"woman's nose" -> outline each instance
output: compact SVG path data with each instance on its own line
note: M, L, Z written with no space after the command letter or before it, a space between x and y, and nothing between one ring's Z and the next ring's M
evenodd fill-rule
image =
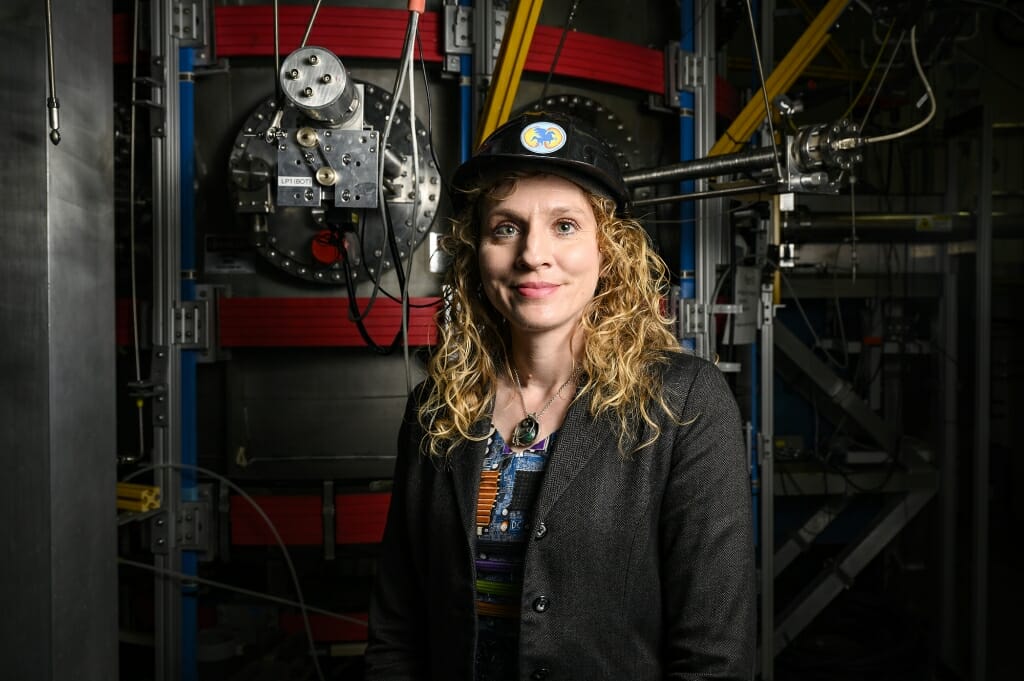
M532 269L548 264L550 257L550 239L543 229L530 225L520 242L521 247L517 260L522 266Z

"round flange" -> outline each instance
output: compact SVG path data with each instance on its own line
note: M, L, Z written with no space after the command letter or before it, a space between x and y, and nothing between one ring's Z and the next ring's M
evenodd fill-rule
M228 162L236 213L249 220L255 249L269 262L288 274L313 282L336 285L345 284L343 257L354 280L375 279L394 267L384 227L381 207L367 208L329 205L283 206L276 201L278 154L281 139L272 128L293 133L305 127L317 129L320 124L289 105L280 110L274 99L266 99L250 115L235 138ZM419 164L413 173L412 133L407 105L399 101L384 154L385 176L383 195L400 256L405 261L425 237L437 213L441 190L440 175L432 156L425 125L415 121ZM392 94L373 85L361 82L364 128L383 133L391 106ZM325 262L332 253L339 254L333 262ZM341 163L348 163L348 154L342 154ZM324 137L324 151L331 151ZM313 180L317 187L331 187ZM317 154L316 144L308 153Z

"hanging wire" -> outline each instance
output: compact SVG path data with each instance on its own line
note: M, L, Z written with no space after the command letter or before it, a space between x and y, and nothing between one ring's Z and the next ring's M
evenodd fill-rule
M152 565L119 557L118 563L124 565L148 571L159 575L173 578L183 582L192 582L209 586L278 604L300 609L304 608L308 613L318 614L352 624L367 626L367 621L354 617L342 614L266 593L243 588L222 582Z
M135 146L136 142L137 108L136 104L137 92L139 13L139 0L135 0L133 7L133 16L129 124L129 188L128 197L129 227L130 297L132 330L133 334L133 354L136 386L141 383L141 357L138 306L136 248L136 221L135 198L136 160ZM127 457L124 463L133 463L143 459L145 454L145 429L142 397L137 397L136 404L139 449L137 457Z
M576 13L580 0L573 0L568 13L556 50L541 93L540 100L545 99L553 74L555 70L568 33L574 21Z
M763 97L766 114L766 120L769 128L777 176L777 181L782 181L784 176L774 126L771 108L768 97L761 53L757 36L757 31L753 13L751 0L746 0L746 7L751 29L751 35L761 87L760 89Z
M855 198L856 176L852 174L849 179L850 193L851 227L851 281L856 283L856 278L858 266L856 219L856 203Z
M892 65L896 54L901 46L906 34L904 29L900 34L891 54L890 58L882 75L858 129L863 130L871 113Z
M331 611L266 593L252 590L210 579L165 568L159 568L153 565L118 557L118 563L124 565L148 571L162 576L171 577L183 582L193 582L233 592L274 603L300 609L304 607L308 613L318 614L352 624L367 626L367 621L354 617Z
M909 135L919 130L931 122L936 112L936 100L931 86L925 74L917 52L916 41L916 24L911 30L911 52L916 71L925 89L925 94L919 102L919 106L926 98L930 105L929 113L919 122L903 130L894 133L867 138L851 137L840 140L835 145L836 149L848 149L864 145L895 140Z
M857 103L861 98L865 92L873 77L881 57L888 45L891 34L895 24L895 19L890 23L881 45L858 93L852 98L848 108L840 117L840 119L845 119L851 114ZM885 75L888 71L888 66L879 83L879 90L884 79ZM894 56L899 45L892 51ZM892 62L892 57L890 57L889 66ZM877 96L878 89L875 90Z
M415 37L409 42L409 57L407 61L409 90L409 121L412 152L412 184L413 188L411 212L413 223L416 219L420 198L419 175L419 151L416 126L415 91L415 60L414 55ZM407 392L411 392L413 387L411 370L408 325L409 303L409 280L411 276L413 247L416 239L412 235L407 245L408 251L408 262L405 273L405 280L400 289L402 312L402 322L403 354L406 374ZM401 267L400 253L395 253L396 267ZM412 17L418 17L418 13L413 12Z
M902 131L896 133L869 138L865 142L869 144L888 141L910 135L930 123L936 112L936 100L931 86L925 74L917 52L916 29L916 24L911 30L910 40L912 57L918 75L925 89L927 99L930 104L930 109L925 118L916 124Z
M298 575L290 554L276 527L262 508L246 491L225 476L208 469L196 465L179 463L160 463L141 467L123 478L121 482L127 482L150 471L170 469L179 472L195 472L216 479L247 501L268 527L281 551L292 580L305 628L311 657L319 680L326 681L320 666L308 613L309 609L306 605ZM189 580L194 576L189 575Z
M407 59L411 58L413 39L417 30L419 15L412 11L407 28L401 63L398 68L390 109L378 144L379 154L377 181L379 195L378 204L385 241L393 241L393 231L390 227L390 214L384 191L384 155L387 150L392 126L400 100L400 95L408 72ZM381 287L381 272L385 252L382 247L375 270L374 287L366 307L363 311L354 310L350 317L353 322L363 321L370 312ZM402 271L400 259L395 264L400 287L404 286L404 275Z

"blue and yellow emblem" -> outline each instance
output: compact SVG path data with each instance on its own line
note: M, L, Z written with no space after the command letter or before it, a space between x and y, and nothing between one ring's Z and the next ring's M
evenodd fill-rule
M520 137L521 144L529 151L540 154L549 154L559 150L565 145L567 137L564 129L556 123L540 121L531 124L522 130Z

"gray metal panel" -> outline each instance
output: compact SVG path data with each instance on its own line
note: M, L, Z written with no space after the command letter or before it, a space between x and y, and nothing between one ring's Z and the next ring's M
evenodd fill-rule
M229 413L228 451L233 476L262 479L331 478L336 479L387 478L392 474L398 432L408 393L402 355L377 356L364 349L349 350L280 348L269 351L236 349L228 366L228 393L226 402ZM412 380L414 384L422 380L422 372L414 360Z
M109 15L109 4L96 0L58 5L53 16L54 57L62 139L58 147L47 141L45 4L34 0L10 0L4 4L6 20L0 23L1 89L8 95L0 112L0 126L5 132L4 162L0 168L0 244L5 260L0 272L0 370L5 379L0 412L0 447L9 470L0 483L0 510L6 522L0 601L4 604L3 631L0 635L5 679L117 679L115 494L113 216L112 24L94 19Z

